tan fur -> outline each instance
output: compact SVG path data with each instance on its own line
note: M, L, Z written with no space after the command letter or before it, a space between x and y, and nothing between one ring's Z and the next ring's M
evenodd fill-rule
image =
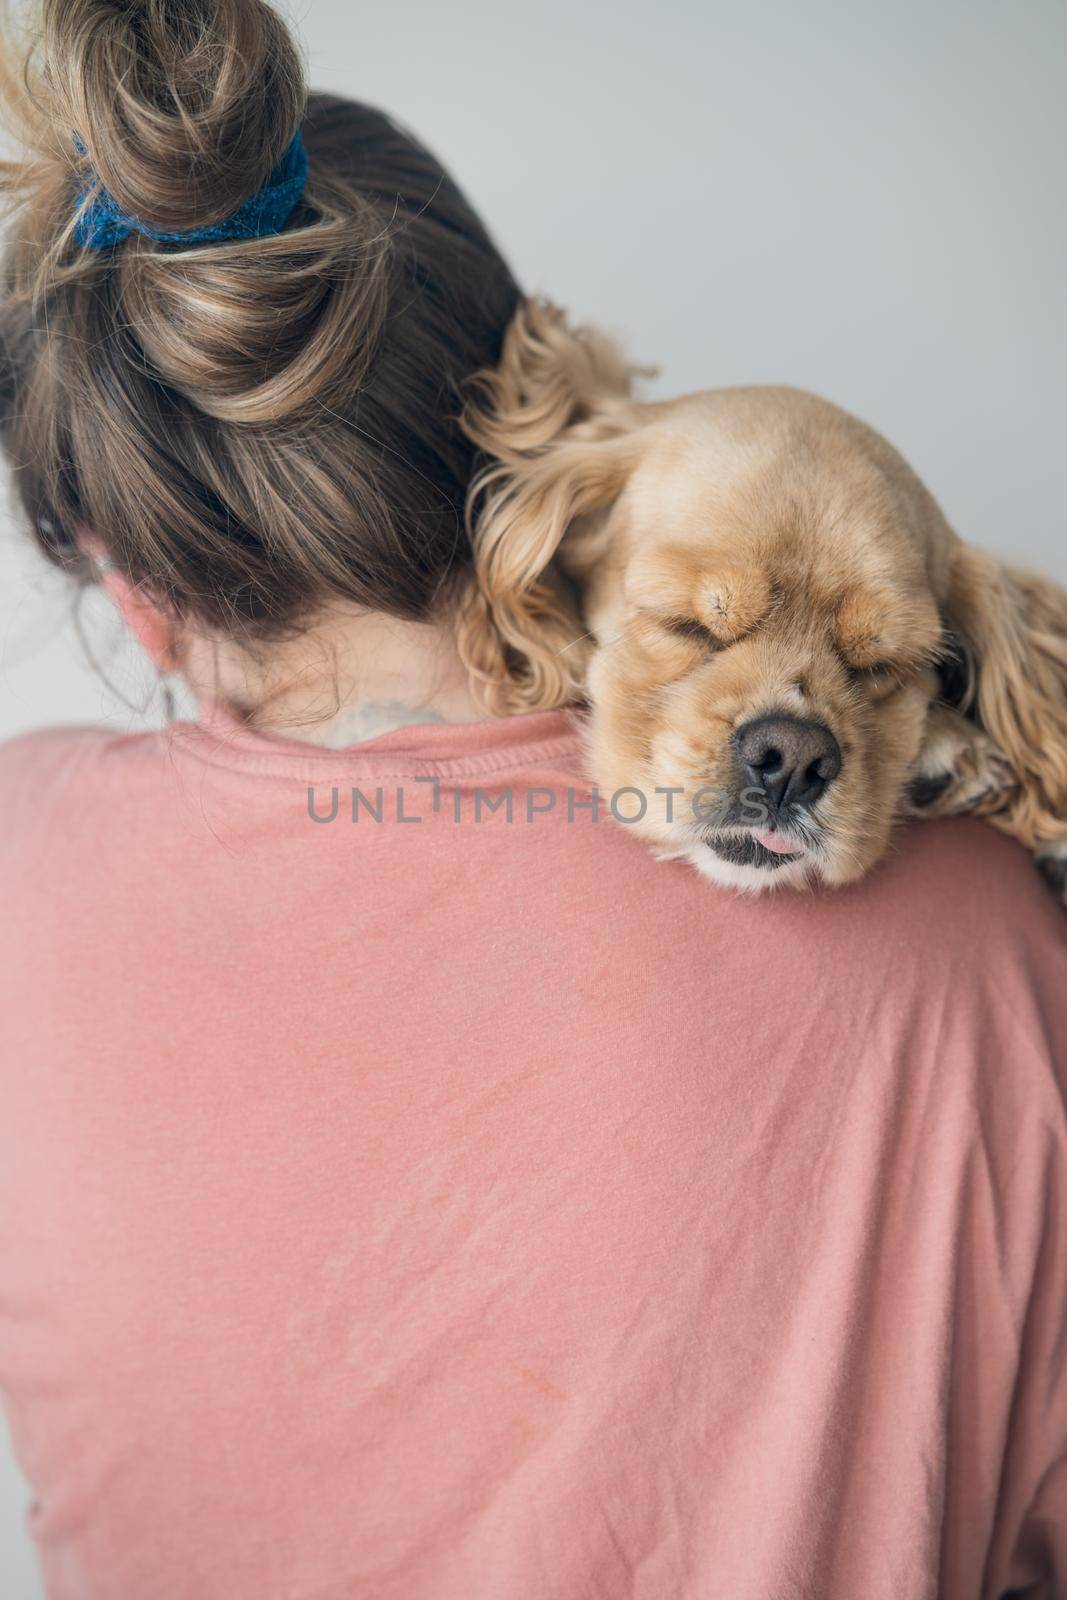
M627 425L631 374L608 339L594 332L571 333L556 308L529 303L509 327L499 368L475 381L479 397L468 406L463 420L468 437L496 460L478 478L468 506L468 528L478 530L477 576L459 610L459 645L491 711L501 714L567 703L581 693L587 656L576 599L568 592L553 559L573 519L614 501L638 459Z
M974 707L978 720L1006 757L1019 786L1010 809L992 820L1033 848L1067 835L1067 594L1050 580L1006 567L984 552L962 545L954 553L946 610L950 623L975 666Z
M556 308L531 302L519 310L501 359L465 415L466 430L491 459L472 495L470 520L477 574L464 610L460 647L496 713L540 709L590 699L590 773L603 790L635 786L651 797L647 816L634 828L665 854L685 855L703 867L698 825L676 813L707 788L736 782L735 729L751 718L780 710L827 723L842 749L842 772L815 807L820 845L804 866L775 876L775 882L846 882L863 874L885 850L938 693L937 659L959 645L974 675L973 711L1012 769L996 822L1032 846L1067 836L1067 597L1049 581L1018 574L960 542L915 474L884 438L826 401L785 388L721 389L655 405L635 402L624 361L602 335L570 329ZM665 787L681 791L674 806L653 793Z

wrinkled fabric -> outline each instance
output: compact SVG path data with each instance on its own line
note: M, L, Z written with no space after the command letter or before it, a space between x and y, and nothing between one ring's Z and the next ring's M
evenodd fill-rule
M43 733L0 749L0 1377L51 1600L909 1600L1067 1594L1067 922L1021 849L975 820L910 828L867 882L846 891L739 898L649 854L622 826L583 807L576 728L560 713L469 726L415 726L340 754L256 735L216 717L160 735Z

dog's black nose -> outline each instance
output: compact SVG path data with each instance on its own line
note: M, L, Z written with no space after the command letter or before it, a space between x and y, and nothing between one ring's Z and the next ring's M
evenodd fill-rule
M763 792L778 809L791 804L801 807L811 807L841 770L841 752L836 740L828 727L821 723L779 715L761 717L742 726L735 734L735 743L749 786Z

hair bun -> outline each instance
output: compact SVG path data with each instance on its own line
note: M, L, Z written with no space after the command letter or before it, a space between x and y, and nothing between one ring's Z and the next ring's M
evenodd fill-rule
M305 91L300 58L284 21L262 0L43 0L43 63L53 121L79 140L89 166L123 210L160 230L177 231L223 221L262 186L290 143L304 113Z

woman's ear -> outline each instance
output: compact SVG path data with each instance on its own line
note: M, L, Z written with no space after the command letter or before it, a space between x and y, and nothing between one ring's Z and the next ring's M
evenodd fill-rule
M1031 847L1067 834L1067 594L1052 581L1005 566L983 551L961 543L954 552L946 614L947 627L958 639L969 671L965 709L977 720L1005 755L1019 783L1018 796L1001 822Z
M571 330L559 309L533 300L522 304L507 333L499 367L475 379L475 395L461 419L465 432L491 459L474 481L468 504L468 528L474 556L474 574L460 609L459 648L491 711L500 714L558 707L580 696L589 651L576 597L555 558L577 519L607 507L619 495L637 457L635 409L630 394L632 375L612 342L594 330Z
M78 543L95 564L101 583L115 604L123 620L160 673L172 672L179 666L181 655L177 619L161 605L151 599L144 590L120 572L110 560L104 542L96 535L88 531L81 533Z

